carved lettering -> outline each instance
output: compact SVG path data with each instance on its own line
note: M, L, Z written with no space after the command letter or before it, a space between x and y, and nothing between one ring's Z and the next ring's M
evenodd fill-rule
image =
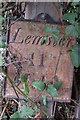
M26 37L21 40L17 42L16 40L15 42L13 41L9 43L16 43L21 44L26 43L24 44L29 44L29 43L38 45L45 36L39 36L33 35L35 36L31 35L27 35ZM62 40L64 39L59 39L58 43L54 42L53 38L51 37L53 36L48 36L48 37L45 44L46 44L46 46L50 45L52 42L54 48L57 44L58 45L61 47L62 46L69 47L71 42L72 42L71 38L70 40L64 40L66 39Z
M35 44L33 43L39 44L40 40L44 37L40 36L33 36L32 38L32 42L30 43Z
M13 37L12 42L15 42L17 36L19 31L21 28L19 28L15 30Z
M33 61L34 57L34 53L30 54L29 62L29 66L34 66Z
M63 40L64 39L60 39L58 43L58 45L62 47L63 46L65 45L65 39Z
M53 42L53 47L57 45L57 43L55 42Z
M35 36L33 36L32 39L32 43L33 45L37 37Z
M69 42L66 42L66 46L67 48L70 44L72 40L71 39L67 41Z
M46 42L46 46L50 45L52 37L53 36L49 36Z
M44 65L43 66L44 59L44 55L43 52L40 56L40 65L38 66L43 67Z
M26 44L30 43L31 35L29 35L25 37L24 41ZM28 42L28 40L29 40L29 41Z
M37 40L36 45L39 44L40 40L44 38L42 36L40 37L39 35Z

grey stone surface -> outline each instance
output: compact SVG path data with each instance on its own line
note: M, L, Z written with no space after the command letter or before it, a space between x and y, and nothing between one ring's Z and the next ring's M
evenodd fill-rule
M25 19L33 19L38 15L41 13L46 13L50 15L53 19L55 22L59 22L59 17L53 3L47 2L34 3L32 2L33 3L28 3L26 7L25 14ZM57 9L59 9L61 15L60 3L56 3Z

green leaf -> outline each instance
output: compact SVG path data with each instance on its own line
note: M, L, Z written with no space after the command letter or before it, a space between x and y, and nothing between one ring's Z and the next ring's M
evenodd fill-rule
M71 6L75 7L73 6L79 5L79 2L73 2L72 1Z
M55 43L59 42L58 41L59 33L60 32L58 28L58 25L54 25L52 29L49 25L46 25L44 30L46 31L44 32L48 32L51 33ZM41 40L41 45L43 45L46 41L48 36L44 37L42 41Z
M6 46L6 45L5 41L0 40L0 48L5 48Z
M53 32L52 35L54 42L57 43L59 38L58 37L59 34L57 32Z
M46 90L48 94L52 95L54 97L58 97L59 96L57 90L53 85L54 84L50 84L48 85Z
M66 27L65 32L65 36L69 36L72 35L76 38L78 38L78 30L77 26L73 25L70 25Z
M11 106L12 112L16 112L17 108L17 106Z
M78 39L80 39L80 32L79 30L78 33ZM79 28L80 31L80 26L80 24L78 28Z
M47 36L43 37L43 38L41 42L41 45L45 44L46 40L47 40L48 36Z
M4 19L0 14L0 23L1 25Z
M3 66L3 57L1 53L0 56L0 66Z
M26 106L22 106L21 108L22 109L18 111L11 115L10 118L15 118L19 119L22 118L26 118L30 116L33 116L34 114L34 110L32 108L25 105Z
M68 22L73 24L75 22L75 18L77 18L77 14L73 12L71 13L65 13L63 16L63 20L68 20Z
M11 119L14 118L12 119L17 118L22 118L22 117L19 111L16 112L10 116Z
M52 32L52 28L48 25L46 25L44 29L45 32Z
M8 119L8 116L4 113L2 117L2 119Z
M58 25L54 25L52 31L53 32L58 32L59 30Z
M80 66L80 45L79 44L75 44L72 48L72 51L69 52L71 60L73 65L77 68Z
M55 43L57 43L59 39L59 31L60 33L58 26L56 25L53 26L52 35L53 39Z
M70 113L70 109L68 108L67 108L63 111L66 113Z
M69 2L79 2L80 0L72 0Z
M76 43L72 46L72 51L76 51L80 52L80 44Z
M70 25L66 27L65 32L65 36L68 36L74 33L72 32L73 30L73 25Z
M40 95L42 96L42 98L44 106L48 107L46 106L48 106L47 98L45 94Z
M32 86L36 88L37 90L42 91L45 89L45 85L44 81L38 80L37 81L33 81L32 84Z
M29 93L29 88L27 84L25 83L23 83L23 85L24 93L27 94Z
M20 111L21 113L22 118L25 116L29 116L27 117L32 116L34 115L34 109L33 111L32 107L29 107L25 105L23 106L22 106Z
M21 82L26 83L27 81L27 77L25 75L21 75L19 79Z
M80 66L80 53L79 55L78 51L72 52L74 51L70 52L70 57L73 65L77 68Z
M76 22L74 24L74 32L73 33L75 38L79 38L80 36L80 23Z
M54 83L53 86L54 87L57 89L59 89L62 85L62 81L61 81Z

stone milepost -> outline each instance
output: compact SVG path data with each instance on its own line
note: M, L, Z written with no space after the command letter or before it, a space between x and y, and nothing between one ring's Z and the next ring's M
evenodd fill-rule
M37 80L44 80L46 83L47 84L51 82L51 81L55 82L53 78L54 78L54 75L57 62L59 55L60 48L63 44L62 54L59 63L57 74L58 80L63 82L63 84L61 88L59 90L59 97L55 97L54 100L57 101L63 101L65 102L70 101L72 88L73 74L73 69L71 61L68 53L66 52L67 48L68 47L70 46L72 41L70 40L65 40L62 44L62 40L60 39L57 46L56 44L55 44L53 39L49 33L48 36L46 43L44 45L40 45L42 38L48 34L44 32L44 28L46 24L37 22L19 21L18 21L13 24L12 23L15 21L11 20L11 24L12 24L10 28L9 35L9 40L8 45L9 53L12 57L15 62L15 64L11 64L7 67L7 71L10 77L16 82L16 78L18 81L20 74L24 74L27 75L28 79L29 88L30 88L29 96L34 99L37 100L37 98L40 99L38 95L42 94L32 87L31 86L32 81ZM6 88L5 92L4 97L9 97L9 98L13 97L17 97L16 96L8 80L6 80ZM45 93L47 96L50 101L52 98L51 96L46 93ZM20 87L21 91L22 89L22 85L21 83L17 85ZM51 25L49 26L54 26L52 25ZM20 97L22 97L21 95Z

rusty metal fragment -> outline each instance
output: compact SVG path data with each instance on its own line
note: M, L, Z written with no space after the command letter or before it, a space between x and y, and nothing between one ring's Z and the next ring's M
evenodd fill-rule
M41 92L39 92L31 86L32 81L44 79L47 85L48 84L53 81L55 83L54 77L56 65L58 60L61 43L61 40L60 40L58 45L55 45L54 42L53 38L52 38L50 33L48 33L48 37L48 39L44 45L41 45L41 41L43 38L43 37L47 35L46 31L45 33L44 30L44 28L46 24L46 23L33 22L25 21L17 21L13 24L12 23L15 21L11 20L11 24L13 25L10 26L8 47L10 58L11 56L13 60L13 64L8 65L7 70L8 73L12 80L13 79L15 81L18 86L22 91L22 85L18 80L21 74L27 75L28 77L28 84L30 89L29 96L34 99L36 100L40 99ZM54 100L57 101L62 101L66 102L70 101L72 88L73 74L73 67L70 58L69 54L65 51L72 45L72 41L68 42L70 41L67 39L66 39L62 50L62 54L60 59L57 74L57 81L62 81L63 83L61 87L58 91L59 95L59 97L54 97ZM6 88L4 97L9 97L11 98L16 97L15 93L8 80L7 78L6 83ZM52 97L44 91L41 93L45 93L50 101L51 99L52 101ZM47 24L50 25L51 27L55 27L54 26L53 24ZM60 29L63 26L59 25ZM60 33L60 39L62 35ZM21 94L20 97L22 98ZM68 44L68 48L67 46Z

